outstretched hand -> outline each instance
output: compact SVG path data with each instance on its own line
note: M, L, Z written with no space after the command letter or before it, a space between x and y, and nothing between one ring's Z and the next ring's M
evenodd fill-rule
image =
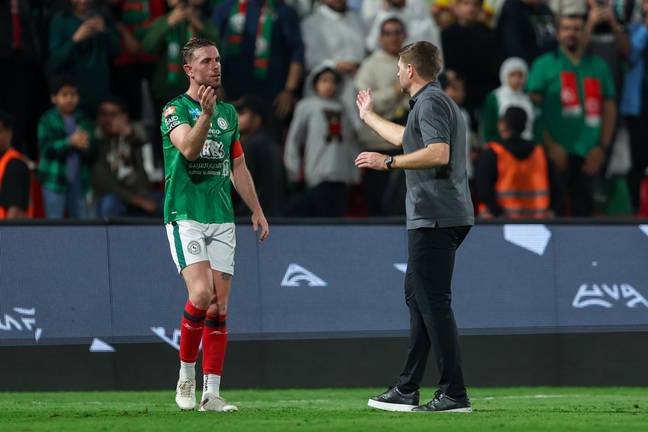
M357 95L356 102L359 112L359 117L363 120L365 120L365 116L369 113L373 112L373 105L374 101L373 94L371 89L367 89L365 90L360 90Z

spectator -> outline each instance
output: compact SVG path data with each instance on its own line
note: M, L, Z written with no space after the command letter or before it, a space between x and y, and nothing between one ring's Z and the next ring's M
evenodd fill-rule
M476 178L478 193L480 199L479 216L486 218L498 217L513 218L545 218L554 213L550 209L558 206L559 200L556 191L551 186L552 171L542 146L522 137L528 122L526 111L518 106L511 106L505 112L498 124L499 134L503 139L498 142L490 142L487 149L479 156Z
M495 32L477 20L481 4L481 0L456 0L453 8L458 21L442 32L442 42L445 55L445 67L455 71L466 79L466 96L465 107L475 120L475 111L481 107L488 92L497 86L497 72L499 65L499 49L496 44Z
M465 82L462 76L451 70L447 69L437 77L443 91L457 104L466 124L469 124L470 118L469 114L464 107L465 97ZM474 133L468 128L466 130L466 157L467 155L466 167L469 181L474 178L474 166L473 161L476 157L479 149L479 143Z
M294 109L304 68L304 47L297 14L294 9L277 0L222 0L214 11L212 19L223 37L222 51L223 85L229 99L236 100L248 94L258 95L269 104L274 104L276 116L280 119L287 119Z
M35 131L39 113L47 107L47 89L42 69L40 45L36 28L32 19L30 6L28 0L7 0L0 3L0 80L4 85L0 86L0 109L9 112L13 119L13 135L16 139L14 145L17 150L27 154L32 158L36 158L37 154L36 137ZM31 101L28 103L16 103L16 101Z
M454 24L457 20L456 11L455 13L456 0L434 0L431 10L434 18L440 29L445 29ZM497 7L501 0L484 0L477 11L477 20L490 28Z
M497 28L500 42L505 58L514 57L520 57L528 64L532 63L537 57L556 48L557 44L554 14L543 0L506 0L500 15Z
M587 0L588 8L587 20L585 26L585 46L591 53L600 57L604 60L610 69L618 92L620 91L625 67L625 60L629 54L630 44L624 25L629 21L634 4L634 0Z
M156 18L151 24L142 42L142 46L145 53L157 56L152 78L152 87L154 111L158 116L168 101L185 92L189 84L187 77L184 71L181 50L185 43L193 36L197 36L218 42L218 30L208 21L201 16L201 7L204 0L167 0L170 10L168 14ZM153 141L153 154L156 167L161 165L163 159L161 143L162 139L159 128L154 128L152 133Z
M306 68L311 70L327 61L334 61L336 71L342 78L341 87L339 91L340 99L353 122L354 128L360 128L360 120L356 114L355 99L356 94L353 79L361 63L365 57L365 34L361 18L354 12L347 10L346 0L323 0L318 9L301 23L306 52ZM307 84L306 93L311 89Z
M94 158L94 146L91 123L78 107L79 99L77 88L73 81L66 78L53 79L50 94L54 106L41 117L38 127L38 136L40 153L39 168L39 176L42 186L46 218L63 218L66 211L70 218L85 218L89 215L86 198L89 187L90 171Z
M421 40L425 40L431 42L436 46L441 46L440 31L426 3L422 0L364 0L362 7L362 15L366 28L369 29L366 41L367 48L371 53L379 46L378 41L380 35L381 25L387 17L398 17L402 22L407 23L407 35L405 43L410 43Z
M401 124L405 124L409 107L409 97L401 89L396 72L399 54L406 37L404 24L397 16L387 17L382 22L380 29L379 42L380 48L374 51L361 65L355 78L355 86L357 90L372 89L374 97L374 111L390 121ZM377 216L384 215L386 211L385 207L394 201L392 197L386 196L385 191L391 190L400 191L405 189L404 176L399 170L391 171L363 170L362 177L365 199L369 216ZM358 132L358 138L364 150L379 152L384 154L395 155L401 152L363 123ZM390 186L390 181L399 183ZM404 201L397 202L404 205ZM401 213L404 214L404 206Z
M342 217L346 209L348 196L348 185L359 181L359 173L353 163L359 149L356 143L351 123L337 95L341 79L333 63L314 69L308 82L315 88L315 95L304 99L298 103L290 127L286 144L285 165L290 180L296 182L301 180L302 164L301 151L304 155L303 175L307 188L305 192L294 197L288 205L287 215L298 217Z
M165 0L113 0L113 15L118 18L116 26L121 38L121 51L114 62L115 66L113 77L113 83L114 93L125 99L129 108L131 117L142 118L142 82L149 79L153 74L153 68L156 57L143 52L142 42L152 22L157 18L165 14Z
M107 16L92 8L90 0L70 0L71 6L53 18L50 27L49 51L51 64L57 74L70 75L76 84L80 97L80 108L91 115L95 114L99 102L110 94L110 87L111 81L110 72L113 58L119 53L120 46L119 35L115 29L112 20Z
M500 69L500 80L502 85L490 93L487 97L481 112L480 120L483 142L487 143L491 141L502 142L502 138L498 132L498 126L499 120L510 106L517 106L525 110L526 114L527 122L526 126L522 134L522 138L529 140L533 140L533 127L535 116L533 103L529 97L524 91L524 87L527 79L528 69L526 64L523 59L514 57L506 60L502 65Z
M639 192L641 179L645 177L648 166L648 77L646 71L648 56L648 0L642 0L643 21L632 24L630 28L630 37L631 45L629 59L629 70L626 76L622 94L620 108L629 132L632 155L632 166L628 179L633 204L636 210L639 209Z
M583 41L584 22L581 16L564 16L559 19L558 38L560 49L540 56L533 64L529 78L528 89L531 97L541 108L540 122L544 130L543 137L550 158L555 165L564 191L571 206L571 215L576 216L590 216L593 212L593 190L594 182L601 169L612 138L616 117L615 92L614 83L608 67L601 58L584 52Z
M285 200L285 177L283 163L283 156L281 148L267 128L268 120L268 111L265 102L257 96L247 96L235 103L239 118L239 124L240 140L244 151L246 163L254 181L257 194L262 207L266 216L281 216L284 208ZM238 200L235 206L237 216L250 215L250 211L242 200Z
M0 220L26 218L28 215L30 184L30 174L24 156L12 147L13 127L13 122L10 114L4 111L0 111Z
M163 198L161 193L156 194L151 190L149 180L143 166L142 147L147 141L147 135L142 125L130 121L125 103L117 98L108 98L101 102L98 111L97 126L95 130L97 149L97 160L92 170L91 182L97 198L97 215L102 218L108 218L124 216L162 216Z

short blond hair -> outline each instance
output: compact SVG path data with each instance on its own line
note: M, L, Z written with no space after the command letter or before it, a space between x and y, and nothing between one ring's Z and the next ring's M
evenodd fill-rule
M190 63L193 59L193 55L195 50L205 47L211 46L216 47L215 43L207 39L195 37L192 37L184 46L182 49L182 54L183 62L186 64Z

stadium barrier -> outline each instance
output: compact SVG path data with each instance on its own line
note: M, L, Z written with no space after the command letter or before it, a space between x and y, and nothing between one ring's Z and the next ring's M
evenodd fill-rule
M475 226L457 254L452 301L462 337L467 375L473 385L647 385L648 377L631 373L632 365L648 364L648 349L642 341L648 329L648 226L634 223L597 225L488 224ZM158 377L165 373L173 386L180 311L186 297L184 285L172 262L164 228L159 225L100 224L62 225L0 225L0 352L5 366L0 376L0 389L99 388L153 388L168 385ZM404 357L408 322L402 287L406 264L406 234L402 225L339 224L274 225L270 239L260 245L249 225L237 226L236 270L228 315L231 346L226 365L231 387L260 387L382 385L399 370ZM79 365L65 374L51 372L69 362Z

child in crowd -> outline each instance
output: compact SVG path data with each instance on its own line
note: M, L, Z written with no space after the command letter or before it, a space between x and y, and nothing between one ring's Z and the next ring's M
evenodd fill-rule
M86 196L89 189L89 179L94 157L92 124L78 108L79 96L76 85L68 78L57 78L52 83L50 93L53 107L41 116L38 126L38 138L40 159L38 171L43 190L45 212L46 218L63 218L66 212L70 218L85 218L89 217Z
M302 149L303 151L303 178L306 184L306 190L292 199L288 204L287 215L302 217L339 217L345 214L348 197L348 186L359 182L359 172L353 162L360 150L348 115L338 98L338 94L341 78L332 65L324 64L312 71L309 80L316 94L305 98L297 104L294 117L290 126L286 144L285 164L289 179L294 182L302 180Z

